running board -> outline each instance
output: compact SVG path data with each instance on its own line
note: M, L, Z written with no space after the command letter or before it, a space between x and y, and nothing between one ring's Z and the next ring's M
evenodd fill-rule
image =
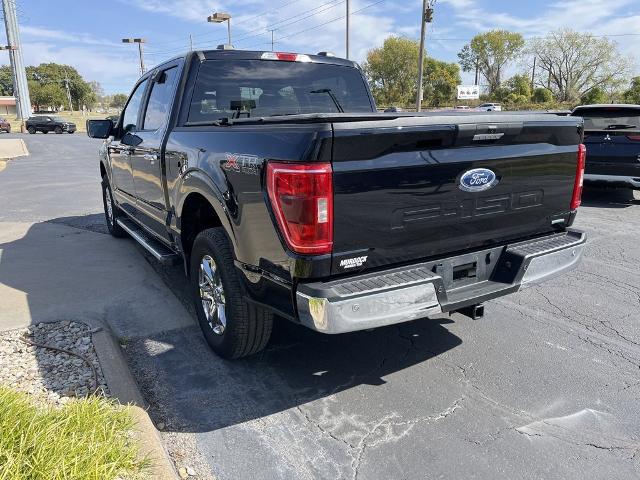
M117 218L116 221L119 226L124 230L159 262L164 265L175 265L180 263L180 256L159 241L153 238L140 227L135 224L132 220L127 219Z

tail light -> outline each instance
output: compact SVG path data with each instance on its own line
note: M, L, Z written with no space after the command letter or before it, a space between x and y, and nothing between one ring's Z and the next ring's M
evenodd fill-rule
M627 138L631 141L640 141L640 135L627 135Z
M267 191L280 230L289 248L294 252L301 254L327 254L332 252L333 242L333 200L332 169L330 163L309 163L303 164L295 163L269 162L267 168Z
M577 160L577 166L573 192L570 206L570 210L575 210L580 206L584 180L584 174L586 162L586 148L584 144L580 144L578 147Z

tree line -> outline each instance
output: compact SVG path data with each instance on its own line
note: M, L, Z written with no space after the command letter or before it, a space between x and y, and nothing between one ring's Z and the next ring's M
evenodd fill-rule
M568 108L578 104L609 103L640 103L640 77L630 78L630 59L621 54L616 43L609 39L565 29L560 29L545 36L526 41L520 33L503 30L494 30L477 35L459 51L459 63L445 62L426 56L424 83L424 105L436 107L450 105L456 101L457 87L461 82L460 71L474 73L475 83L483 86L482 101L502 102L513 108ZM379 106L411 106L415 100L417 89L417 67L419 55L419 41L402 37L388 37L382 46L369 51L363 68ZM505 71L512 70L519 72L505 80Z
M39 65L26 67L26 71L30 94L31 102L36 111L53 109L80 110L84 107L92 109L99 105L106 107L121 109L126 101L128 95L122 94L106 95L100 83L96 81L86 81L78 71L72 66L54 63L44 63ZM10 65L0 66L0 95L13 96L13 81Z

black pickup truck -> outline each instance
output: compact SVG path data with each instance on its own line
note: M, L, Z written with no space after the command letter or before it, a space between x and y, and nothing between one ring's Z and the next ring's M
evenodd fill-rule
M323 55L223 50L190 53L163 63L145 74L136 85L116 126L109 120L88 120L88 135L105 140L99 155L107 225L114 236L130 235L163 263L183 262L202 329L209 344L221 357L234 358L258 352L269 340L274 314L324 333L339 333L373 328L458 310L474 318L482 314L482 302L539 282L574 267L581 258L586 234L570 229L580 203L584 158L582 118L537 114L477 113L378 113L362 71L351 61Z

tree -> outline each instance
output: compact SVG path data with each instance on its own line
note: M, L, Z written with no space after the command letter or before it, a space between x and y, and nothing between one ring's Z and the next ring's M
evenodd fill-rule
M95 100L95 95L90 86L74 68L70 66L53 63L48 63L35 66L30 66L26 68L28 78L42 86L53 84L60 86L65 93L68 84L70 94L73 107L79 109L84 105L91 105ZM67 105L68 101L64 101L63 104Z
M129 97L125 94L120 93L112 95L111 100L109 106L113 108L121 109L125 107L124 106L128 98Z
M516 74L504 83L509 92L513 94L526 97L528 100L531 96L531 90L530 79L527 75L523 74Z
M478 70L486 80L489 88L489 94L493 94L496 89L500 87L502 72L505 66L517 58L522 51L525 44L522 34L501 30L495 30L474 36L470 43L464 46L458 55L462 69L467 72Z
M420 49L415 47L417 42L406 38L398 37L388 37L381 47L370 50L363 66L364 71L370 83L372 92L377 103L384 106L409 104L416 96L417 67Z
M52 108L57 108L65 103L67 100L66 94L61 85L52 83L48 84L41 84L38 82L31 80L29 84L30 95L32 103L36 106L36 110L40 110Z
M583 104L601 104L607 102L607 93L600 87L596 86L591 89L585 93L581 96L580 101Z
M534 103L551 103L553 100L553 94L548 88L539 87L534 89L532 99Z
M640 104L640 76L637 76L632 79L630 88L624 93L623 98L626 103L635 104Z
M407 105L414 101L417 91L417 84L419 49L419 45L417 41L401 37L389 37L384 41L383 46L369 51L363 68L371 87L372 92L378 104L382 106L399 105ZM456 64L444 62L426 57L423 89L425 102L434 105L440 105L445 102L452 100L456 91L456 87L460 82L459 68Z
M543 86L549 85L554 94L559 101L576 101L596 86L605 89L621 84L629 70L630 60L621 55L615 42L606 38L599 38L587 33L581 33L566 29L561 29L547 35L546 37L532 41L529 47L530 53L538 59L537 66L537 84Z
M13 96L13 77L10 65L4 65L0 67L0 95L7 96Z
M457 64L440 61L432 58L427 58L425 64L423 95L428 104L434 106L441 106L455 99L457 92L457 87L461 82L460 73L460 69Z

